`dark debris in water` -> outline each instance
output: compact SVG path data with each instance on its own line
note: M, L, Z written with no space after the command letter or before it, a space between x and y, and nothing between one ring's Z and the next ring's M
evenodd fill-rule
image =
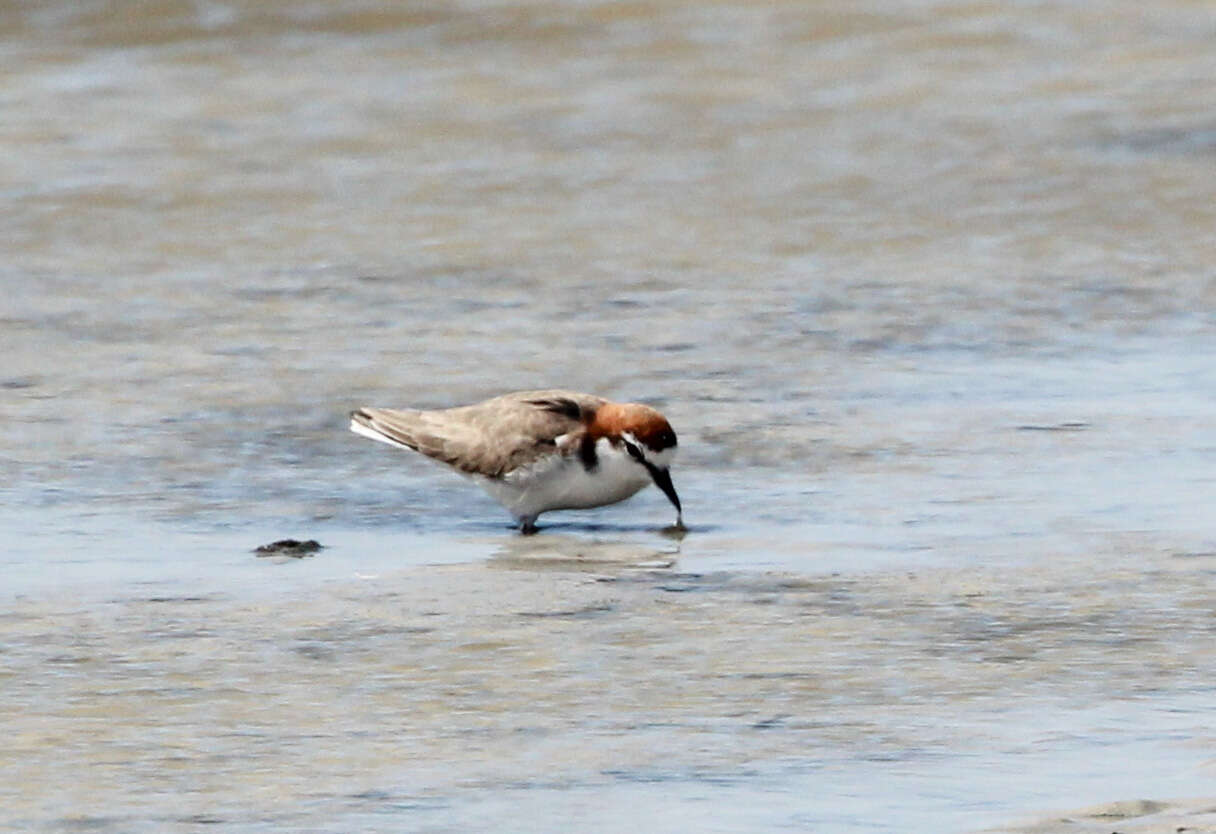
M602 775L623 782L644 784L689 781L718 786L731 786L745 780L756 778L760 772L750 768L722 772L699 768L673 770L653 768L614 768L602 770Z
M269 544L262 545L256 548L254 552L260 557L269 556L280 556L302 558L314 554L324 547L317 541L312 539L304 541L293 539L282 539Z
M311 660L326 661L336 658L336 653L331 647L315 643L304 643L293 648L294 652Z
M602 576L596 577L594 581L605 584L618 583L624 584L628 583L635 584L652 584L657 581L668 581L673 579L694 581L703 579L706 574L692 573L676 573L665 571L646 571L623 575Z
M751 728L757 730L776 729L780 729L792 715L787 713L781 713L767 718L756 721L751 724Z
M1105 149L1127 151L1143 154L1208 154L1216 152L1216 127L1209 124L1199 124L1179 127L1167 126L1111 135L1103 138L1099 141L1099 146Z
M1090 428L1090 424L1083 421L1068 421L1055 424L1024 424L1017 427L1018 431L1033 431L1056 432L1081 431Z
M601 603L573 609L549 611L521 611L516 614L521 617L540 618L583 618L596 616L616 610L616 606L609 603Z
M381 790L370 789L359 793L351 794L350 798L365 803L373 804L395 811L415 811L443 809L449 807L449 803L441 799L423 796L406 794L396 794Z

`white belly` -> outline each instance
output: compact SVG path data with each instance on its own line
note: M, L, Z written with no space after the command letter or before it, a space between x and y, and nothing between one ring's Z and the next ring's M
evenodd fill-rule
M548 510L591 508L619 502L633 495L652 482L648 472L625 453L611 446L607 440L601 439L597 444L598 465L589 472L576 456L556 455L510 473L500 479L476 478L486 491L518 518L533 517Z

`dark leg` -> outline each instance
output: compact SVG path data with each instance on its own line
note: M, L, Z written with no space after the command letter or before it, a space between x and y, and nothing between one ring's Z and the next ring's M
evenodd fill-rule
M536 516L528 516L520 519L520 532L524 535L532 535L536 533L538 529L535 524Z

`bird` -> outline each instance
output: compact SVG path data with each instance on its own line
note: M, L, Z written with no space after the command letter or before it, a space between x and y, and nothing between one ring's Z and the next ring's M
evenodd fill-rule
M535 534L538 515L555 510L593 508L623 501L653 482L677 509L675 529L684 530L682 508L669 471L677 449L677 437L669 422L658 410L640 403L616 402L594 395L556 389L510 392L475 404L436 410L420 410L362 407L351 412L350 430L361 436L423 454L476 481L514 516L522 534Z

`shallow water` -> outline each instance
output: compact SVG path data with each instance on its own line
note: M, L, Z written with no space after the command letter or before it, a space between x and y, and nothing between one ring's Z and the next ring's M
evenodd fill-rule
M1216 191L1216 17L1201 4L806 3L141 3L0 3L0 231L6 296L0 303L0 723L0 828L188 831L215 822L235 830L699 830L964 831L1089 802L1208 793L1212 739L1203 719L1216 670L1209 637L1216 530L1213 525ZM358 404L447 406L512 389L556 385L657 404L682 439L675 478L692 532L680 542L657 535L672 509L654 489L616 508L543 517L544 535L518 539L497 505L458 477L345 432L346 412ZM305 561L256 559L252 547L285 536L321 539L327 549Z

